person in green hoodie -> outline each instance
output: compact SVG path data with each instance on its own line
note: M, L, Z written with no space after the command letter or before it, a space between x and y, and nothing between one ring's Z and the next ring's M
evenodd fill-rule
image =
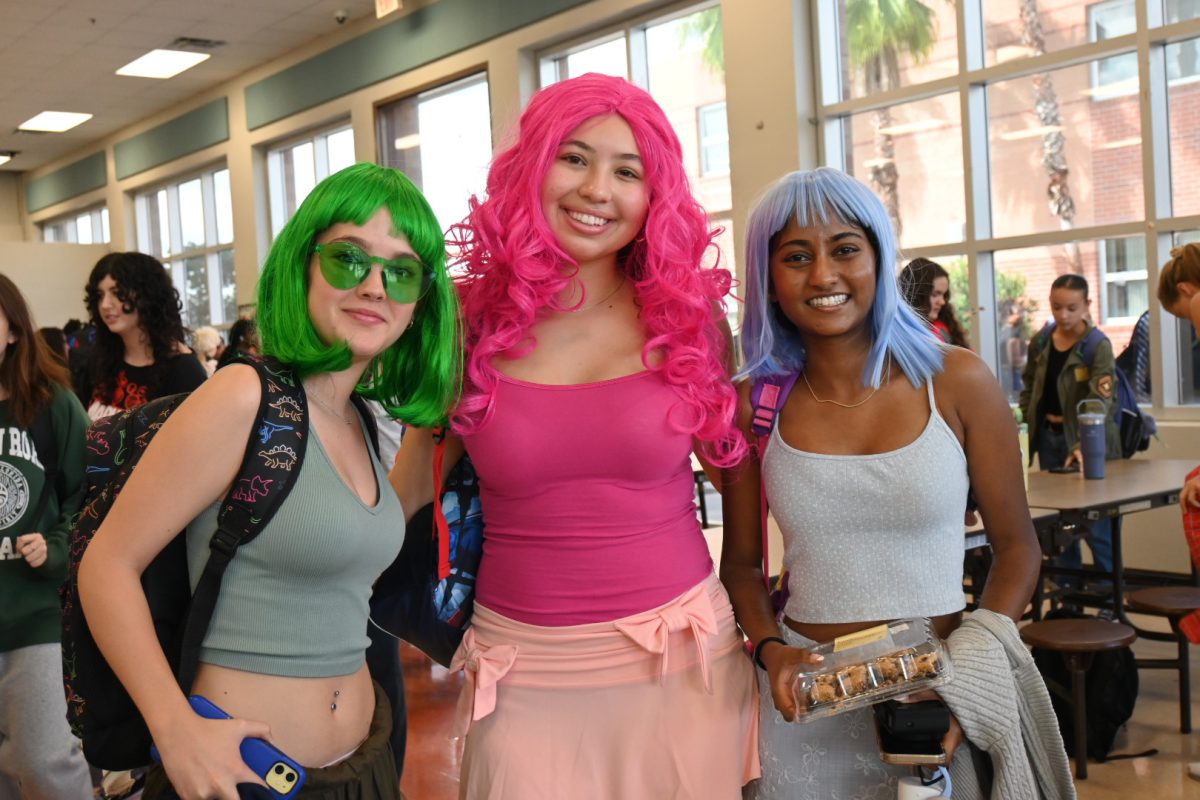
M85 436L89 417L72 391L67 367L57 362L37 332L23 296L11 280L0 273L0 800L80 800L93 797L89 769L67 726L61 662L61 613L57 590L67 574L68 529L82 497Z

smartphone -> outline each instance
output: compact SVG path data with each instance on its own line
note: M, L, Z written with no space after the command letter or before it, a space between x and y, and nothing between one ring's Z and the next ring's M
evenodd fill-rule
M1078 473L1080 469L1079 465L1075 464L1070 466L1058 466L1050 467L1047 471L1051 473L1060 474L1067 474Z
M301 789L306 779L304 768L273 745L260 738L246 738L241 742L240 751L245 763L264 780L273 798L280 800L291 800ZM231 719L230 715L203 696L193 695L189 697L190 706L199 716L209 719ZM151 755L157 761L161 761L157 749L151 746Z
M932 700L910 703L891 700L875 705L875 714L881 761L887 764L921 766L943 766L949 763L941 741L949 728L949 710L941 700Z

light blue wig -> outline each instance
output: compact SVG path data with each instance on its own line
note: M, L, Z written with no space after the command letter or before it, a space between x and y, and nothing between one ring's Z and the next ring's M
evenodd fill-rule
M825 167L813 170L792 172L782 177L765 192L752 211L747 224L745 270L745 306L741 337L745 365L737 378L796 373L803 369L806 354L798 332L770 297L771 289L770 260L772 239L794 218L801 227L828 222L832 213L842 222L862 228L877 254L875 298L870 317L872 345L862 378L864 387L880 387L888 356L892 357L914 386L920 386L943 368L944 349L918 314L903 300L898 289L894 267L899 257L892 225L880 200L862 183L840 171Z

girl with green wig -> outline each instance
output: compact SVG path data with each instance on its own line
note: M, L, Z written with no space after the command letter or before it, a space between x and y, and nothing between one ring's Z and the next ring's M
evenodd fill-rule
M392 715L387 698L366 668L368 600L374 581L401 549L405 516L350 395L356 392L381 403L393 417L421 427L443 423L459 389L458 299L446 271L443 237L435 216L417 189L401 172L361 163L330 176L311 192L274 242L263 269L257 297L263 352L289 367L304 387L311 437L293 475L292 490L259 536L240 547L226 572L191 692L211 699L233 719L208 720L193 713L157 641L140 581L143 570L185 526L193 582L208 553L218 511L247 449L261 398L260 379L251 365L235 363L221 369L184 402L155 436L87 550L79 574L81 599L94 637L148 724L163 762L148 774L144 797L200 800L274 796L241 759L239 747L244 738L265 738L308 770L301 798L399 798L397 772L391 746Z

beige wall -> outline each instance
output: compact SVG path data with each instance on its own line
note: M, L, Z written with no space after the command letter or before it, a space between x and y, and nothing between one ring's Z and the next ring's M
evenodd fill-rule
M22 205L20 201L19 192L21 188L19 173L5 172L0 172L0 242L7 241L18 241L23 238L21 215Z
M55 243L0 241L0 271L14 281L27 299L36 325L48 327L61 327L70 317L85 319L84 288L88 275L96 261L109 250L106 245L83 245Z

